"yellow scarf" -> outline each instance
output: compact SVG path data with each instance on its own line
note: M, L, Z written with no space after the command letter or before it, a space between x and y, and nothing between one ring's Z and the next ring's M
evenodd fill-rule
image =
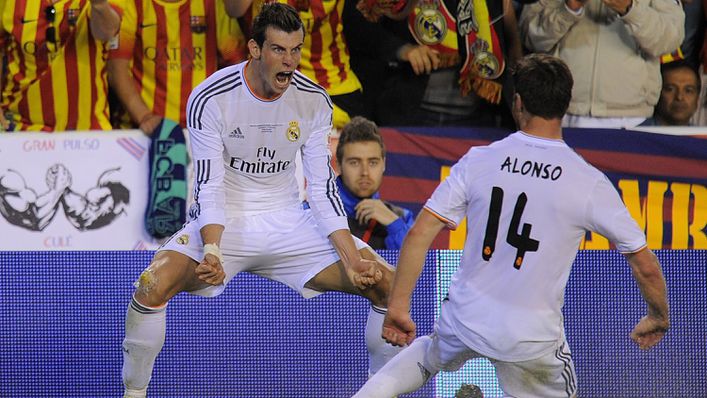
M421 0L408 17L408 27L418 43L432 47L441 54L441 67L450 67L456 65L462 60L459 83L461 87L462 95L466 96L472 91L489 102L497 104L501 101L502 84L497 81L505 69L505 62L501 46L487 7L486 0L459 0L454 14L450 12L448 6L440 0ZM502 19L498 18L494 23Z

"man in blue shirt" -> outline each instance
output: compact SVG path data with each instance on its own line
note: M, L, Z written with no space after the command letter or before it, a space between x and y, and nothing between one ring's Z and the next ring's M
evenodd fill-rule
M411 211L380 199L379 191L385 169L385 147L381 136L375 123L362 117L354 117L342 130L336 150L336 154L340 175L337 179L338 190L348 215L348 221L351 232L375 249L400 249L404 237L414 221Z

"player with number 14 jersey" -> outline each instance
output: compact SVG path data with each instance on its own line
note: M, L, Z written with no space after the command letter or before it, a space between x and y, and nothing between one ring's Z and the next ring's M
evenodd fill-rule
M646 246L645 236L631 217L609 180L599 171L585 161L561 140L537 137L519 131L486 147L474 147L452 168L450 176L440 185L426 204L425 209L435 214L454 228L468 214L468 232L460 267L453 277L449 293L451 299L447 310L463 342L480 353L506 361L531 360L554 348L562 332L562 312L565 286L579 245L587 230L596 231L615 243L618 250L625 253L635 252Z

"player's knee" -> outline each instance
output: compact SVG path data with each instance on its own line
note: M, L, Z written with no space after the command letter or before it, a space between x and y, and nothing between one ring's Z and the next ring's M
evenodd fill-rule
M135 284L136 289L135 294L136 299L143 305L155 307L165 305L169 299L168 290L160 282L157 272L151 268L146 268L140 275Z
M157 277L154 271L150 267L141 273L136 283L137 292L144 295L148 294L153 291L157 283Z

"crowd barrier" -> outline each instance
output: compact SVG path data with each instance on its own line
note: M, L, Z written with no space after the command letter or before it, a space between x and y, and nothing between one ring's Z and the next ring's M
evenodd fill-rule
M0 134L0 250L136 250L157 248L157 243L145 232L144 215L148 192L148 158L149 140L140 131ZM707 249L707 138L607 129L564 129L564 138L581 156L607 174L619 191L631 214L646 233L651 249ZM381 192L382 197L417 213L439 182L448 175L450 167L472 146L483 145L502 138L510 132L498 129L466 128L409 128L381 128L387 149L386 174ZM465 223L456 231L442 233L433 248L461 249L465 234ZM588 234L582 249L610 249L609 241L596 234ZM87 198L96 206L84 210L79 203ZM53 193L68 184L68 191L62 196ZM16 192L19 186L23 195L8 194L8 188ZM101 217L95 217L102 205Z
M693 136L681 136L612 129L567 129L563 130L563 139L585 160L606 174L617 189L632 216L645 232L651 249L707 249L707 139ZM385 178L381 193L382 197L417 212L440 182L449 174L451 166L473 146L485 145L505 137L509 132L490 128L408 128L381 128L387 149ZM435 248L462 249L467 226L463 222L457 231L439 235ZM582 244L584 249L610 249L609 240L591 232ZM547 162L547 159L532 159L538 162Z
M150 139L138 131L97 132L33 133L0 134L0 229L0 250L134 250L157 248L156 244L145 228L144 217L148 196L148 164ZM8 194L9 189L20 194ZM66 188L66 193L55 193Z
M363 331L369 305L364 299L331 292L307 301L281 285L243 273L233 280L222 296L210 299L182 294L173 299L168 308L167 343L157 362L149 394L152 398L222 397L335 398L351 396L366 379L367 362ZM149 251L45 251L37 252L0 252L0 396L16 398L47 397L116 397L121 395L120 367L124 317L134 281L153 254ZM629 333L646 309L623 256L613 251L580 251L569 280L564 311L567 335L578 373L579 398L702 398L707 396L707 266L707 251L692 250L676 251L663 250L656 252L664 268L671 307L671 328L663 341L652 351L641 351L629 340ZM413 317L418 323L420 335L430 333L441 301L459 261L461 251L431 251L413 299ZM408 397L451 398L462 383L475 383L483 389L486 398L502 396L488 361L473 361L458 372L439 375L422 390ZM387 251L381 253L391 263L397 263L397 252Z

